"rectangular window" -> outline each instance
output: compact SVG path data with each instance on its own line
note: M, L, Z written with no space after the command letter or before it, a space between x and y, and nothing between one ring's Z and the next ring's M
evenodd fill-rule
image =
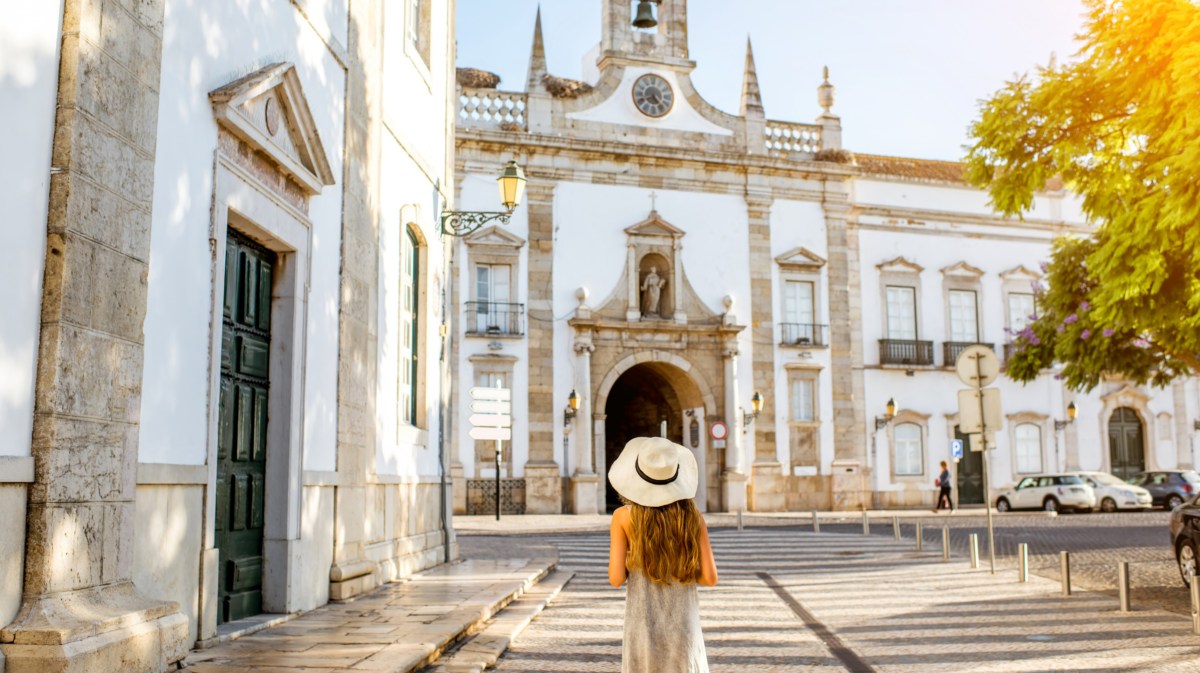
M922 429L919 425L912 423L902 423L895 426L894 431L894 439L895 443L894 452L895 456L894 471L896 475L921 475L923 471L923 450Z
M1016 426L1015 430L1016 458L1016 468L1018 473L1034 473L1042 471L1042 459L1041 430L1037 425L1030 423L1025 423Z
M976 295L975 291L951 290L948 293L950 325L950 341L972 343L978 341L978 317L976 301Z
M496 264L476 264L476 320L475 331L479 333L487 333L490 327L492 332L510 333L508 322L511 308L508 304L511 300L511 266Z
M783 322L792 324L811 325L815 323L814 299L814 283L807 281L789 281L784 282L783 305Z
M408 0L408 14L406 22L406 30L407 38L411 47L419 56L427 68L430 64L430 8L431 0Z
M415 426L417 422L418 341L420 321L419 310L419 247L414 234L406 229L401 241L401 267L399 301L398 396L398 409L400 420Z
M1008 298L1008 305L1009 329L1014 333L1020 332L1027 326L1035 312L1034 294L1028 293L1009 293Z
M887 286L886 291L887 313L887 330L889 339L912 340L917 340L915 297L915 288L902 286Z
M791 382L791 421L798 422L810 422L815 421L814 386L815 382L811 379L796 379Z

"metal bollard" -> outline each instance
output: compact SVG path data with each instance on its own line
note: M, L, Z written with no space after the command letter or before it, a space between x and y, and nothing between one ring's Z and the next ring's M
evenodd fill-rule
M738 532L743 531L743 511L739 509L737 513L737 528Z
M1070 554L1066 551L1060 551L1060 571L1063 597L1072 595L1070 571Z
M813 532L816 533L820 533L820 524L817 510L813 510L811 514L812 518Z
M901 539L901 533L899 525L899 516L893 516L892 521L892 527L893 531L894 539L898 541Z
M979 550L979 539L978 534L970 534L969 538L970 554L970 569L979 569L980 565Z
M1193 634L1200 634L1200 581L1194 576L1190 584L1191 611L1193 626Z
M1118 586L1119 612L1131 612L1130 590L1129 562L1125 561L1118 562Z
M943 551L942 549L943 561L950 561L950 532L948 526L943 526L942 533L942 543Z
M863 535L870 535L870 531L869 516L867 511L863 511L862 516L862 523Z
M1028 557L1028 546L1025 542L1018 545L1018 560L1019 564L1018 571L1018 582L1024 583L1028 581L1029 560Z
M918 521L915 525L915 532L916 540L915 547L916 551L922 551L922 524Z

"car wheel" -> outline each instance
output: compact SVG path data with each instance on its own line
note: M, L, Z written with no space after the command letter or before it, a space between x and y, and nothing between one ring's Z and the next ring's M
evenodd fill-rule
M1100 509L1104 512L1108 513L1112 513L1117 511L1117 504L1113 499L1109 497L1105 497L1102 501Z
M1173 494L1167 498L1166 503L1166 510L1173 510L1178 507L1183 503L1183 498L1177 494Z
M1060 508L1059 507L1059 503L1056 499L1052 497L1048 497L1044 502L1042 507L1043 511L1050 512L1058 512Z
M1182 581L1186 586L1190 586L1192 579L1196 576L1197 568L1197 552L1195 543L1187 539L1182 539L1177 546L1177 563Z
M997 501L996 506L997 512L1008 512L1012 510L1010 504L1006 498L1001 497Z

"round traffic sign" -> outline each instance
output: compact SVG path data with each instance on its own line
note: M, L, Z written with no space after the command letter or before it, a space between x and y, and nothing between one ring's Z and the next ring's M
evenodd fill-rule
M714 439L718 440L723 439L727 436L728 432L726 425L722 422L719 421L711 423L710 427L710 436Z
M999 359L990 347L979 344L975 344L968 347L961 352L956 361L955 365L957 374L961 381L967 385L974 387L983 387L991 384L998 376L1000 369Z

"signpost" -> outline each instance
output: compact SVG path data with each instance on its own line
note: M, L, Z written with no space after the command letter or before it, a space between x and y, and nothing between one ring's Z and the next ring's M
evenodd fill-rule
M1002 421L999 390L984 388L996 380L1000 370L999 360L990 347L977 344L965 348L956 361L956 371L961 381L972 388L958 392L960 428L962 432L972 434L972 451L976 446L975 436L979 438L979 450L983 452L982 461L988 532L990 572L995 575L995 545L989 477L989 434L999 427Z
M495 515L498 522L501 515L501 475L502 441L511 440L512 433L511 400L511 389L505 389L498 382L495 388L473 387L469 392L472 401L470 405L470 423L472 427L468 435L475 440L496 440L496 447Z
M710 426L710 437L714 440L713 447L717 449L725 448L725 442L728 432L727 426L723 422L715 421Z

